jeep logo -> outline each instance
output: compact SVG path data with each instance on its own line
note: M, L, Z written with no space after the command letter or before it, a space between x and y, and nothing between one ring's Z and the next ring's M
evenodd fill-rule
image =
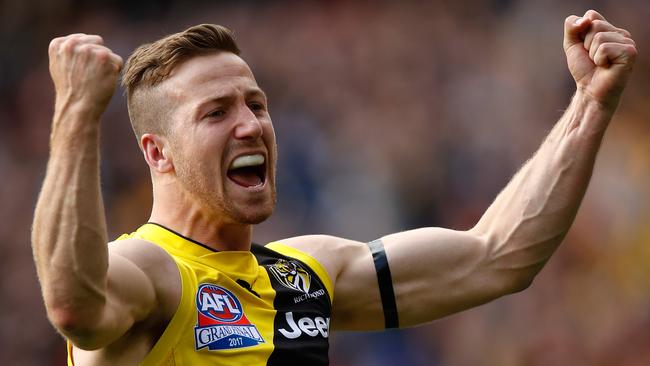
M279 332L287 338L291 339L295 339L299 337L304 333L311 337L315 337L320 334L323 338L328 338L328 334L330 318L317 317L313 318L307 317L300 318L296 323L292 312L286 312L286 320L290 330L283 329L279 329Z

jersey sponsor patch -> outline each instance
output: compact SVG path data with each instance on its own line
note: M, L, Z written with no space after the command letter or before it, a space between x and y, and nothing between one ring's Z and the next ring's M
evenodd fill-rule
M310 289L311 277L308 271L303 268L300 264L292 260L278 259L276 263L268 267L270 271L279 282L284 286L290 289L308 294Z
M315 337L320 336L328 339L329 331L330 317L325 318L320 316L311 317L307 316L302 317L299 319L294 319L294 315L293 312L288 312L284 315L286 316L287 329L283 328L277 330L285 337L289 339L295 339L304 334L310 337Z
M199 286L196 297L196 304L198 316L198 323L195 329L195 349L199 350L206 347L210 350L220 350L240 348L254 346L264 341L257 329L247 318L239 300L232 292L223 287L204 283Z

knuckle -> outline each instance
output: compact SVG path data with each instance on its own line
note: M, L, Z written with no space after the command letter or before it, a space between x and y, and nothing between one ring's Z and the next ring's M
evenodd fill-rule
M93 47L93 50L96 55L101 56L103 57L108 56L109 52L106 48L102 47Z
M600 51L605 52L611 52L616 46L616 44L612 43L603 43L598 46L598 47Z
M66 38L62 43L60 47L61 50L66 52L70 52L74 51L79 41L75 38Z
M77 44L75 48L75 52L78 53L88 53L91 49L92 48L91 45L83 43L84 44Z
M600 20L598 21L599 25L599 29L603 31L614 31L617 29L612 24L607 21L603 20Z
M52 50L58 49L60 45L63 41L63 37L58 37L53 39L52 39L49 44L49 49Z
M625 51L628 55L633 57L637 55L637 49L635 45L626 45L625 50Z
M566 17L564 23L566 24L564 25L569 25L573 24L578 17L579 16L573 15L569 15L571 16Z
M605 34L601 32L597 32L593 37L593 39L592 43L597 44L601 43L603 39L604 35Z
M87 35L83 37L84 42L100 45L104 44L103 43L103 40L101 36L97 35Z
M601 31L606 29L606 22L603 21L599 19L596 19L592 21L592 29L593 29L597 31Z
M95 49L94 52L95 57L100 61L107 61L110 57L109 53L107 50L103 49Z

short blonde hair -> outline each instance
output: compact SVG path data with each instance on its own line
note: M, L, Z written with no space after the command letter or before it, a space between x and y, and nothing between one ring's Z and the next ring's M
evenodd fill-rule
M193 56L222 51L240 55L240 51L235 41L232 31L223 26L211 24L202 24L188 28L181 32L170 35L154 42L142 45L135 50L126 62L122 77L122 84L126 91L129 115L134 132L138 138L148 132L165 134L168 130L166 119L168 103L161 103L159 96L155 95L155 86L165 80L179 64Z

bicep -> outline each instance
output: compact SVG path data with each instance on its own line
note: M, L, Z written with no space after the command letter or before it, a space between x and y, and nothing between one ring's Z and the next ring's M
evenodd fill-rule
M487 246L484 240L471 232L437 228L424 228L390 235L383 238L387 256L389 260L401 327L421 324L484 303L501 295L502 281L497 269L491 265Z
M391 283L381 283L382 286L392 286L400 327L420 324L488 301L503 294L499 273L490 266L487 247L482 239L473 233L439 228L424 228L388 235L381 239L392 279ZM378 275L371 251L365 243L347 244L344 262L336 278L333 322L334 328L359 330L368 329L380 329L384 327L384 306L392 300L385 298L389 291L380 296Z
M115 341L128 332L135 323L148 317L155 307L155 291L151 278L132 260L117 251L109 253L109 263L106 280L106 288L104 305L94 314L87 314L81 315L92 318L84 320L85 327L69 332L63 331L64 335L76 346L83 349L95 349L103 347Z

